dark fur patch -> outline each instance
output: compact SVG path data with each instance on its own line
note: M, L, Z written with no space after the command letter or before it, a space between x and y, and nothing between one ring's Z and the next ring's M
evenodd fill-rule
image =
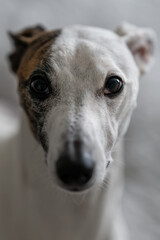
M12 41L15 48L15 50L8 56L11 66L12 71L16 73L19 67L19 65L24 54L28 47L30 43L34 38L36 36L45 31L45 29L41 26L38 25L38 26L31 27L14 34L10 32L9 33L10 38Z
M46 152L48 151L48 140L45 132L45 128L46 116L48 112L56 101L59 92L57 87L55 85L54 91L44 100L37 99L37 98L32 96L30 92L30 77L38 71L47 75L48 77L51 72L50 59L51 51L51 47L55 40L60 34L60 30L56 30L58 31L46 32L42 31L39 35L32 40L24 51L19 48L19 53L17 52L12 55L12 61L14 61L14 57L18 57L20 61L15 63L14 69L18 67L17 73L19 80L19 86L18 91L19 89L20 100L21 104L25 111L28 117L29 121L30 127L35 137L41 144ZM52 100L54 97L55 101ZM31 36L26 36L29 37Z
M43 33L41 35L31 43L29 47L26 51L25 54L22 59L18 70L17 73L19 77L19 81L21 75L26 79L30 78L29 77L36 68L40 65L42 65L42 61L44 67L44 59L48 62L51 50L51 46L54 42L56 38L60 34L60 30L59 30L51 32Z
M52 90L51 94L44 100L41 100L36 97L33 97L30 91L30 80L24 81L26 80L24 80L19 83L19 92L21 105L25 111L28 117L31 130L33 133L38 142L40 142L42 146L47 153L48 149L48 139L46 134L45 125L48 111L52 108L55 103L56 106L58 99L59 93L58 88L54 87L54 94Z

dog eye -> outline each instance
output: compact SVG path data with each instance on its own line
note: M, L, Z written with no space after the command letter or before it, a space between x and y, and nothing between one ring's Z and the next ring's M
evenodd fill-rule
M104 91L104 95L111 97L114 96L118 95L122 90L123 88L123 82L121 78L117 76L112 76L114 77L110 77L109 80L108 78L105 84Z
M50 92L49 84L47 80L40 76L39 77L38 76L34 77L31 81L30 88L32 92L33 93L40 97L47 97Z

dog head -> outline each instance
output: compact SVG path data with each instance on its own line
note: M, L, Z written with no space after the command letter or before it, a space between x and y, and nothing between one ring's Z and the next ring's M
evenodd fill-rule
M135 108L139 85L139 77L150 69L153 61L153 55L155 36L152 30L144 28L141 29L127 23L123 23L116 32L90 27L78 26L68 27L62 30L48 31L40 26L29 28L16 34L9 33L15 45L15 50L9 57L12 69L17 74L19 81L18 86L21 104L25 111L28 117L31 129L38 142L41 144L46 154L46 161L49 173L52 176L53 182L62 187L72 191L80 191L103 182L105 176L109 170L108 167L110 162L112 162L112 153L115 146L118 141L125 133L127 129L133 109Z

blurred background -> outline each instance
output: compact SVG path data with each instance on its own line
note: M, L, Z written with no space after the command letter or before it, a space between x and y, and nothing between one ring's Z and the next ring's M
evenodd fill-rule
M59 28L67 25L76 24L91 25L105 28L114 29L124 20L140 26L145 26L153 28L156 32L159 40L160 38L160 0L70 0L48 0L42 1L26 0L0 0L0 150L2 150L1 145L4 139L14 135L18 128L19 110L18 100L16 87L17 85L15 76L9 70L6 56L11 50L11 46L7 34L8 30L16 31L30 25L39 23L50 29ZM160 61L159 46L159 41L157 41L155 64L150 72L140 80L140 89L137 108L133 115L131 123L127 134L125 138L125 172L126 178L125 193L123 201L123 206L128 225L131 235L131 240L160 240L160 142L160 93L159 67Z

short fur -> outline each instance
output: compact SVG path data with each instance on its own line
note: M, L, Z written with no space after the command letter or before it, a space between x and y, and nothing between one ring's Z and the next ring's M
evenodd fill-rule
M16 174L12 173L9 177L13 191L9 187L7 198L12 209L9 217L3 225L1 238L9 240L17 239L30 240L54 240L123 240L128 239L122 217L120 203L123 186L123 153L123 137L128 127L133 109L135 108L139 85L139 77L149 69L152 64L155 36L151 29L139 28L124 22L115 32L91 27L77 26L68 27L62 30L48 32L41 26L30 28L17 34L11 34L16 50L10 55L11 68L17 74L19 81L19 92L21 104L25 111L32 131L38 143L38 148L34 154L33 151L36 143L29 130L25 115L22 119L22 127L19 137L20 141L18 148L20 155L15 158L14 167ZM75 193L64 190L57 176L55 169L55 163L62 152L67 141L71 141L79 139L90 153L95 164L95 169L91 186L85 191ZM47 78L51 87L51 92L46 100L39 100L30 92L30 78L37 74ZM104 89L106 78L117 75L124 81L124 89L120 94L112 98L104 96ZM7 206L4 197L1 201L0 205L1 219L6 216Z

